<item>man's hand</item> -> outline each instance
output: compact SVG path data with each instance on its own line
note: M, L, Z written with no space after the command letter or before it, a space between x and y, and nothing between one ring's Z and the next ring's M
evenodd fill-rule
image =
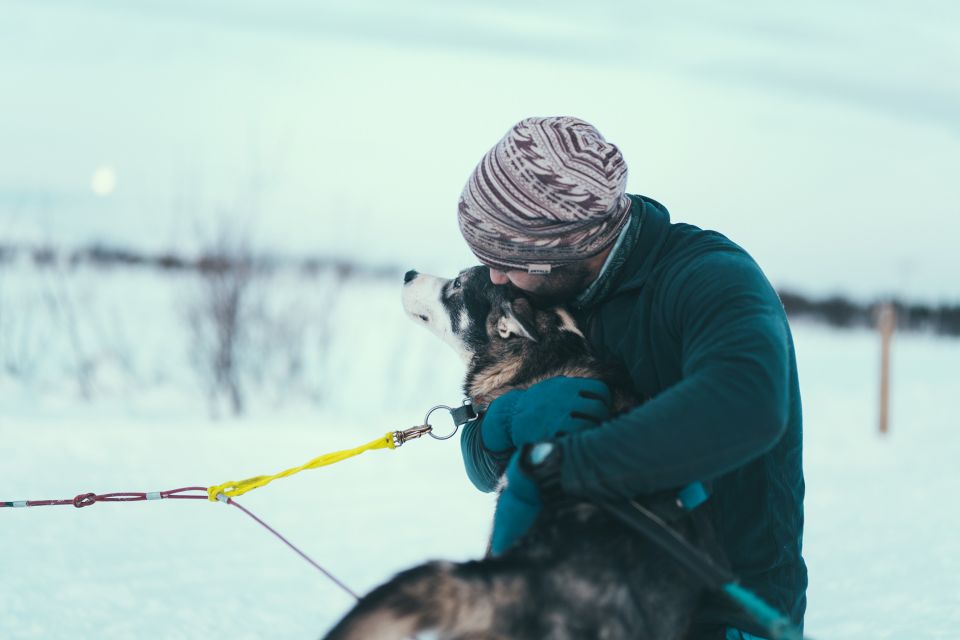
M491 555L498 556L507 551L528 532L541 512L544 503L556 500L560 491L559 484L559 467L562 455L559 446L553 443L545 442L525 446L514 454L505 473L507 483L497 503L491 542Z
M525 444L550 440L563 433L573 433L599 424L610 416L611 393L608 386L600 380L584 378L554 377L536 384L525 390L513 390L496 399L489 407L481 422L481 433L484 446L491 452L502 452L521 447Z

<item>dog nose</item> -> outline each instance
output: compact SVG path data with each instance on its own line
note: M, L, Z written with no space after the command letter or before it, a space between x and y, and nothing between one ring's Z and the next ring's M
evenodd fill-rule
M415 279L418 274L417 270L410 270L405 273L404 278L404 284L408 283L414 279Z

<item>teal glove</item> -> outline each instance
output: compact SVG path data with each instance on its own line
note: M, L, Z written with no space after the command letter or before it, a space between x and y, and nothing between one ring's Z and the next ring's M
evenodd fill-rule
M609 388L604 382L594 379L566 377L549 378L524 390L515 390L508 392L491 403L480 425L483 445L490 452L503 452L520 447L524 444L551 440L561 433L573 433L598 424L610 416L611 394Z
M546 491L546 501L555 500L560 493L559 472L561 453L560 447L553 443L541 443L534 445L527 445L513 455L505 473L507 483L497 503L491 540L491 555L498 556L512 548L531 528L542 510L544 499L541 494Z

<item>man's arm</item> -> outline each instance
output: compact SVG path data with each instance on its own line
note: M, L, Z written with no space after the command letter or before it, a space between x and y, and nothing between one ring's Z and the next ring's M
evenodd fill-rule
M610 416L611 395L609 387L601 380L589 378L558 376L541 381L526 389L514 389L495 399L479 419L466 425L461 440L461 447L468 476L475 486L482 491L490 492L496 489L499 479L515 451L524 445L554 439L559 432L572 433L593 427Z
M464 425L461 437L461 449L467 476L477 489L484 492L491 492L495 490L513 451L511 449L499 455L488 450L483 444L481 426L482 416L480 419L470 422Z
M598 499L621 499L717 477L755 458L774 446L784 432L788 414L789 347L786 320L780 300L755 263L745 255L730 253L710 256L674 278L664 296L665 322L674 325L682 348L682 380L642 405L593 429L562 438L565 459L561 481L567 493Z

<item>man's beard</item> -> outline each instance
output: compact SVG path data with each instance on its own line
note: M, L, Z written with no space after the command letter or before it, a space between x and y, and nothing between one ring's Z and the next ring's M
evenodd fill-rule
M549 275L545 277L536 290L524 292L537 306L546 307L562 304L571 300L588 288L591 283L592 275L590 270L585 263L580 262L555 268Z

